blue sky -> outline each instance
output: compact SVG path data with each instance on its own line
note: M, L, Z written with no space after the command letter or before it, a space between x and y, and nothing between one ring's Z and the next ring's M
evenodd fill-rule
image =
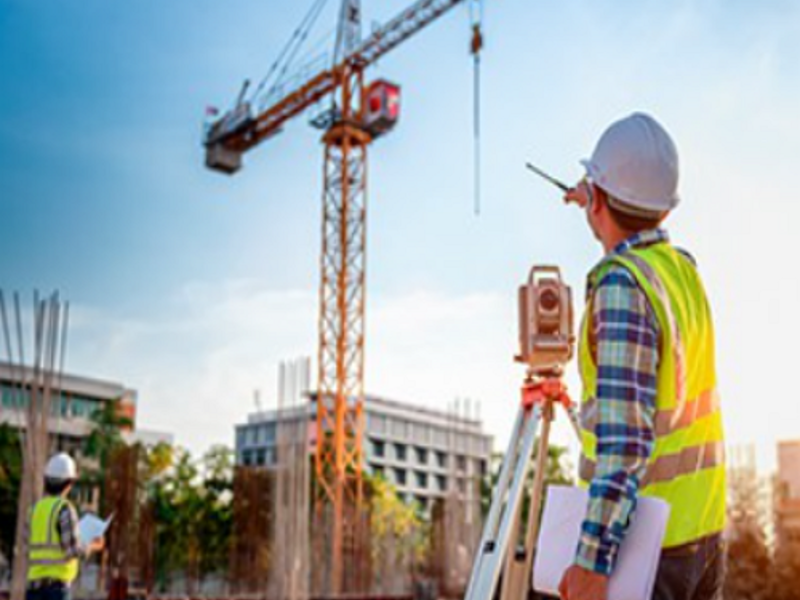
M372 145L369 157L367 391L442 408L459 396L480 400L489 428L504 439L515 410L520 371L511 361L516 341L515 288L535 261L561 264L581 309L584 274L601 255L578 210L562 208L556 194L522 168L530 159L569 181L581 175L577 160L589 154L606 124L635 110L651 111L674 135L681 157L683 203L668 222L673 239L697 255L715 308L718 333L719 375L731 441L757 441L768 458L775 438L800 437L800 421L791 385L800 328L796 313L800 292L792 233L800 215L794 169L800 149L800 5L789 0L758 2L710 0L659 2L485 0L486 49L483 60L483 212L472 214L471 68L467 10L460 6L388 56L370 73L402 84L402 116L396 131ZM7 290L60 289L74 305L68 362L70 370L124 381L139 390L142 424L175 432L180 442L198 450L215 441L231 442L233 424L253 408L252 389L261 388L268 403L275 396L277 360L315 353L322 152L318 133L299 117L281 134L246 156L244 171L231 178L204 170L200 135L205 106L228 106L245 77L259 80L311 3L303 1L0 0L0 215L0 286ZM366 22L387 20L409 0L363 0ZM336 1L331 0L311 40L323 39L333 28Z

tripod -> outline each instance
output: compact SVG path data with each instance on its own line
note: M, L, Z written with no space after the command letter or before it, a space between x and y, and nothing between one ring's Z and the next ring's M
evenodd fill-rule
M529 368L521 389L521 402L475 560L465 600L493 600L501 577L503 582L501 600L524 600L531 583L531 572L539 525L539 517L548 451L550 430L555 414L555 404L563 405L579 439L580 429L574 404L569 397L562 379L563 371L559 366L541 370ZM529 509L524 545L517 548L524 488L532 463L531 459L540 423L541 429L536 450L534 480Z

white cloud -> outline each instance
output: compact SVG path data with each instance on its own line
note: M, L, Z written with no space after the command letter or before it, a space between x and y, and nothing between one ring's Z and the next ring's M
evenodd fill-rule
M220 284L194 283L182 287L170 303L168 316L153 320L119 316L83 306L74 310L68 366L70 371L121 381L139 391L139 414L141 426L173 432L179 442L199 452L212 443L233 443L233 424L242 421L253 408L252 391L259 387L267 404L275 402L276 376L278 361L307 354L316 359L317 294L311 291L273 291L253 281L236 280ZM474 407L479 400L488 430L505 436L517 407L517 390L522 371L512 361L516 340L515 302L495 293L476 293L460 296L421 290L395 297L373 296L367 310L366 392L445 410L456 398L470 398Z

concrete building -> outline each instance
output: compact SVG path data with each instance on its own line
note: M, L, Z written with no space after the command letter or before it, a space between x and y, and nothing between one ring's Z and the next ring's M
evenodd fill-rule
M444 497L451 489L467 495L471 482L487 474L492 448L492 437L483 432L481 421L452 415L447 413L368 395L364 402L365 425L364 440L364 459L367 472L382 476L396 487L401 495L408 501L414 500L426 511L432 500ZM277 412L273 410L250 414L246 423L236 426L236 464L271 467L276 461L276 432ZM304 406L283 412L285 420L305 419L309 422L308 435L309 452L314 452L316 436L316 404L312 395L312 401Z
M137 429L137 392L120 383L64 373L54 390L48 427L52 437L53 451L66 451L78 459L83 457L85 440L92 431L91 415L109 401L118 400L120 413L130 419L134 425L127 431L122 432L127 441L135 442L140 441L146 445L152 445L161 441L172 444L172 436L164 433ZM17 369L5 362L0 362L0 423L6 423L15 428L26 428L26 408L29 401L29 391L20 387L19 380L32 380L32 375L29 369L24 370L21 377Z
M779 442L777 447L778 457L778 467L774 492L775 512L775 534L778 547L789 547L800 548L800 440Z

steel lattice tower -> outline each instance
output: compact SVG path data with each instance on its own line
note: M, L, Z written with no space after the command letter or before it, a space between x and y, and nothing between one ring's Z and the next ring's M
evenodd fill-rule
M327 504L332 507L331 556L331 588L335 592L353 588L352 576L344 573L344 556L349 555L357 544L363 490L362 465L365 280L366 196L367 147L372 138L360 127L361 115L362 73L354 70L346 76L342 88L342 114L325 133L323 140L325 146L319 332L316 465L316 478L318 483L317 510L321 512Z

